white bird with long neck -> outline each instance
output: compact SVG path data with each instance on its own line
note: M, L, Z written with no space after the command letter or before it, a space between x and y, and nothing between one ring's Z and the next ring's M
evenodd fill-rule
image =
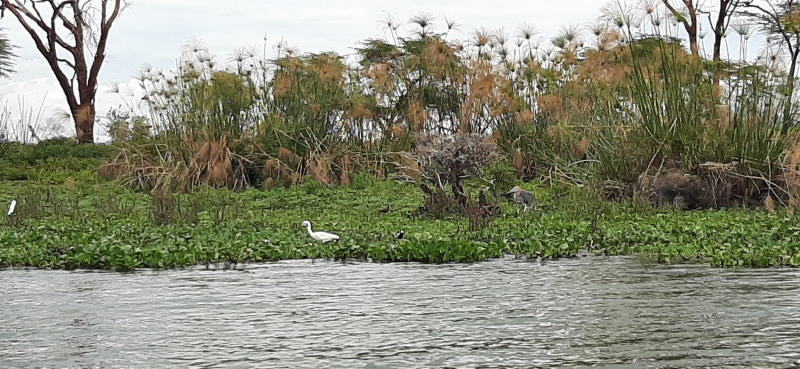
M310 236L314 239L323 243L333 241L337 241L340 239L338 235L330 233L318 231L314 232L312 229L311 222L307 220L302 222L302 226L306 227Z
M7 215L10 216L14 213L17 203L17 201L16 200L12 200L10 203L9 209Z

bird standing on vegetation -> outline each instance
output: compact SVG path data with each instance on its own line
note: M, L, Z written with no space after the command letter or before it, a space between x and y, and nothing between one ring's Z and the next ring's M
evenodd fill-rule
M402 229L399 233L395 234L393 234L394 238L399 239L403 239L404 235L404 231Z
M391 205L388 205L388 206L378 211L382 213L387 213L391 211L392 209L391 210Z
M316 240L325 243L331 241L339 241L339 236L334 234L318 231L316 232L312 231L311 222L307 220L303 221L302 226L307 227L308 232L311 237Z
M12 200L10 203L9 209L7 215L10 216L14 213L16 206L17 202L16 200Z
M524 205L523 213L527 212L532 206L535 200L534 196L531 192L524 190L518 186L516 186L502 196L512 197L513 201Z

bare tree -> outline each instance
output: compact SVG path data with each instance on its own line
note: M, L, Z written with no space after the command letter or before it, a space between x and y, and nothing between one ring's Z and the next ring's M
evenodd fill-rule
M713 61L717 62L721 61L721 46L727 30L734 15L742 0L719 0L719 7L716 19L712 21L712 17L711 13L708 13L709 21L714 32Z
M684 8L679 10L677 7L670 3L670 0L662 0L665 6L682 25L687 33L691 52L695 56L699 56L698 40L698 23L697 16L699 10L695 0L681 0Z
M702 9L700 3L696 0L681 0L682 4L680 7L676 7L668 0L661 0L674 17L681 23L687 33L691 51L693 55L699 56L698 39L699 26L698 21L698 14L707 14L710 25L714 32L714 39L712 60L718 64L721 60L721 50L725 35L736 10L741 4L742 0L717 0L718 6L716 17L712 17L712 12ZM714 85L718 87L720 76L720 66L716 64L714 75Z
M719 7L716 15L716 19L712 19L711 11L707 13L709 22L714 32L713 54L712 59L714 62L713 85L718 87L721 76L721 67L719 64L721 61L721 47L728 28L732 19L742 0L719 0Z
M95 100L98 84L98 75L105 58L105 51L110 29L122 10L128 3L124 0L0 0L0 16L4 16L6 9L15 17L32 38L38 50L45 58L65 95L75 126L78 143L90 143L94 142Z
M480 177L483 168L496 162L502 157L496 144L484 136L476 134L458 134L447 136L416 134L417 145L412 152L402 154L409 162L418 163L418 173L421 178L417 183L425 194L426 202L435 199L441 200L446 198L446 186L449 185L452 192L452 198L461 207L468 205L469 199L461 182L466 179Z
M796 80L796 70L798 59L800 55L800 0L765 0L758 3L750 0L742 2L743 9L742 14L761 25L769 43L788 53L790 58L785 91L786 100L784 104L782 132L785 134L793 125L792 117L793 97Z

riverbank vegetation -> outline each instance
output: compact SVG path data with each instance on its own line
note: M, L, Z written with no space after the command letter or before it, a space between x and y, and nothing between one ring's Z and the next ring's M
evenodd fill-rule
M336 54L300 54L282 44L276 59L265 59L245 50L235 54L230 65L222 65L200 44L188 45L175 73L144 69L140 77L144 106L141 116L135 110L110 112L109 134L121 145L117 156L100 174L144 189L163 188L180 192L202 185L232 189L286 187L301 183L306 175L326 185L349 184L354 171L370 172L377 178L399 174L421 179L405 170L425 170L402 154L415 148L420 137L450 137L454 135L481 135L498 147L523 181L540 178L599 188L610 198L643 193L654 203L671 202L680 197L687 208L714 208L774 204L795 209L798 197L795 108L784 94L786 77L773 62L711 63L684 50L679 39L660 34L636 36L626 28L599 27L584 42L578 29L565 28L545 50L531 29L523 27L515 38L502 32L476 31L470 40L449 40L450 22L437 32L431 17L414 17L409 35L367 40L360 44L355 64Z
M122 270L137 268L170 268L204 264L226 264L302 258L435 262L479 261L511 254L536 260L573 257L579 254L614 255L638 254L661 262L704 262L723 267L747 266L755 267L800 265L800 227L795 216L784 211L773 212L739 209L687 212L674 207L654 208L641 201L608 202L596 193L568 185L525 184L540 200L534 210L523 215L514 203L500 202L501 212L488 224L476 227L465 217L454 215L435 217L417 213L424 194L414 185L374 179L366 175L354 175L351 187L330 187L311 181L287 189L232 191L205 187L183 194L156 193L152 195L116 188L113 184L69 181L57 186L1 182L0 193L5 200L13 196L19 200L15 214L5 218L0 231L0 266L32 266L46 268L90 268ZM340 234L341 242L321 244L313 241L299 222L310 220L316 229ZM403 240L392 236L404 230ZM469 192L477 192L477 186L467 186ZM378 211L391 204L389 213Z
M516 34L476 29L467 41L451 38L455 24L423 15L411 19L408 34L400 35L396 21L386 20L387 38L361 41L354 61L333 53L303 54L281 43L273 60L244 49L222 64L200 43L188 44L175 72L144 68L138 79L144 95L107 114L111 145L75 145L59 139L26 146L0 139L0 197L20 200L16 213L5 218L0 234L0 266L127 269L306 258L439 262L483 260L508 254L547 259L586 253L613 255L637 253L663 262L700 261L719 266L800 266L800 235L794 214L800 203L800 150L798 146L792 72L787 75L776 58L705 61L694 46L687 52L670 27L650 13L636 25L622 10L609 7L584 38L578 27L565 27L546 46L531 27L521 26ZM522 215L499 195L518 184L537 196L536 210ZM313 244L298 224L307 218L318 229L341 234L339 244ZM782 16L784 28L795 19L791 7ZM404 240L391 236L405 230ZM377 211L391 204L388 214Z

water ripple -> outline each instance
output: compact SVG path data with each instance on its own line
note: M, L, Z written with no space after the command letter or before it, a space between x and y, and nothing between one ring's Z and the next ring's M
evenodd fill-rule
M434 367L489 368L575 367L598 366L639 368L722 367L790 368L800 366L800 272L792 269L715 269L700 265L665 266L645 264L634 258L588 258L541 263L507 259L473 264L427 265L295 261L243 266L241 270L213 270L197 269L128 273L9 270L0 272L0 364L12 368L150 368L154 367L231 368L268 367L305 368L423 368Z

